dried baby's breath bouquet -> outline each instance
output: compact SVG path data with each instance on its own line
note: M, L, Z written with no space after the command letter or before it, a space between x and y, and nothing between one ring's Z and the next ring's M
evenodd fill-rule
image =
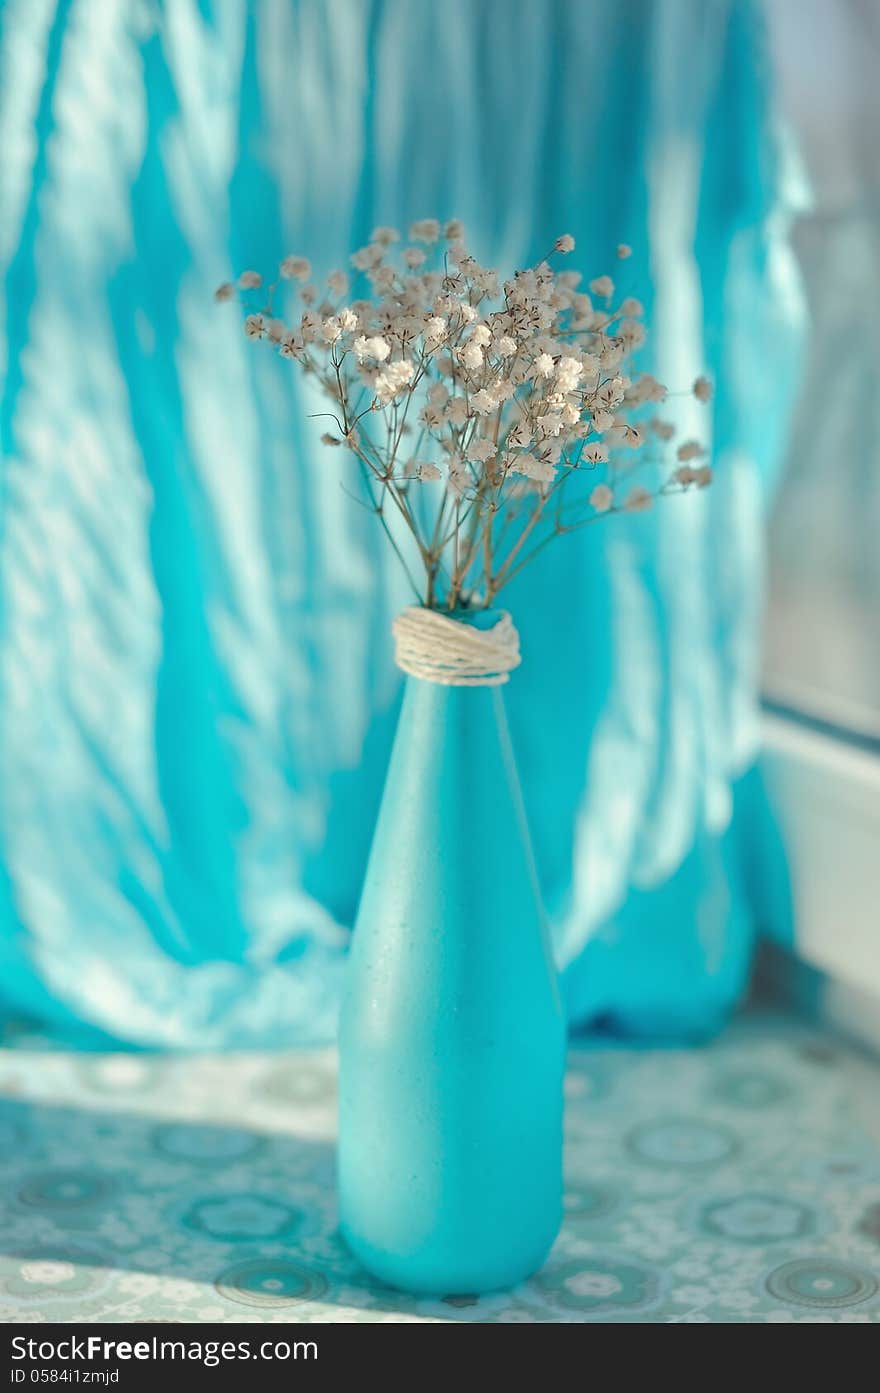
M602 274L582 290L579 273L554 269L550 261L575 249L572 236L560 236L546 259L503 282L466 250L461 223L428 219L413 224L403 250L397 230L381 227L351 259L358 281L371 292L352 296L347 273L331 273L323 293L310 283L311 267L304 257L288 256L261 304L246 303L262 289L260 274L246 270L237 283L249 311L243 325L248 338L265 341L320 382L332 401L333 429L322 437L327 445L347 447L358 459L369 503L407 569L421 605L451 611L492 606L498 593L551 539L614 513L646 509L661 495L707 485L712 477L701 446L691 439L678 446L676 463L653 488L634 482L640 467L657 468L657 447L673 438L674 426L654 413L668 389L649 374L634 375L630 360L646 338L642 304L630 295L617 301L612 277ZM277 316L274 305L282 281L298 291L293 323ZM701 376L691 388L698 401L710 400L711 385ZM425 581L418 585L405 552L421 557ZM218 300L234 299L237 287L226 283L215 292ZM400 545L400 523L413 545ZM631 249L621 244L616 255L625 261Z

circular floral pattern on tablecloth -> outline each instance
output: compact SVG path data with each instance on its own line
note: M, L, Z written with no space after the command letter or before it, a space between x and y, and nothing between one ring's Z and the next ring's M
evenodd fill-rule
M328 1289L328 1283L323 1275L298 1263L277 1259L255 1259L233 1265L221 1272L214 1284L219 1295L240 1305L277 1309L320 1300Z
M118 1183L114 1177L97 1171L72 1169L58 1169L37 1173L27 1177L17 1193L17 1199L21 1203L59 1215L82 1211L102 1204L113 1195Z
M627 1134L626 1141L630 1153L641 1161L663 1166L700 1167L715 1165L727 1159L737 1150L738 1143L735 1134L725 1127L693 1118L669 1118L659 1120L634 1128Z
M223 1165L252 1156L265 1144L264 1139L254 1133L234 1128L174 1123L157 1127L152 1134L153 1144L159 1152L175 1160L204 1165Z
M715 1098L742 1108L759 1109L772 1107L791 1097L791 1087L786 1081L767 1073L749 1070L721 1074L715 1081L712 1092Z
M760 1245L801 1238L814 1232L816 1225L815 1213L803 1203L779 1196L763 1193L746 1193L723 1199L712 1200L701 1205L697 1226L705 1233L741 1243Z
M25 1253L11 1254L4 1264L6 1271L0 1270L0 1296L16 1308L36 1306L50 1310L58 1303L77 1302L94 1296L108 1285L107 1258L87 1248L64 1245L46 1245Z
M766 1277L765 1289L778 1300L810 1308L832 1309L854 1306L868 1301L877 1294L880 1283L871 1273L865 1270L821 1257L791 1261L777 1268Z
M560 1264L552 1263L531 1281L534 1287L553 1296L563 1307L581 1312L585 1318L596 1319L618 1315L633 1315L647 1310L657 1303L662 1289L661 1274L652 1267L621 1258L590 1254L586 1259Z
M304 1217L301 1211L276 1198L245 1193L207 1196L197 1200L184 1211L180 1221L183 1227L223 1242L237 1242L250 1239L259 1239L276 1241L292 1237L300 1227Z

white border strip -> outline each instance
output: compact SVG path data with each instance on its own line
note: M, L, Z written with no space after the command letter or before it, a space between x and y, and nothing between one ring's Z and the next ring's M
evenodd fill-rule
M795 918L795 951L800 958L832 979L831 990L853 988L875 1000L880 1014L880 757L770 714L764 718L765 745L763 763L771 804L780 824L789 859Z

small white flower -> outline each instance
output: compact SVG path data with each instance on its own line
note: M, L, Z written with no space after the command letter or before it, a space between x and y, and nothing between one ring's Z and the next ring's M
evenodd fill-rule
M563 254L567 254L573 251L575 247L575 239L569 234L564 234L556 239L554 246L554 250Z
M556 383L559 391L563 393L575 391L583 371L581 364L576 358L567 356L561 358L556 367Z
M554 360L550 354L543 352L535 359L534 368L536 375L540 377L547 378L551 376L554 370Z
M592 465L607 462L608 458L608 451L605 445L599 442L588 444L583 452L583 459Z
M321 443L330 446L337 447L341 446L342 442L339 438L329 433L325 433L320 436Z
M427 395L428 401L433 405L441 408L445 405L449 398L449 393L446 387L441 382L435 382L428 388Z
M377 362L383 362L387 360L391 351L390 346L385 339L380 336L366 337L362 335L354 340L353 349L360 363L369 358Z
M564 422L561 413L556 411L550 411L543 414L539 417L537 422L541 438L547 439L555 437L559 435L563 427Z
M235 294L235 288L233 284L229 282L225 282L218 286L214 293L214 300L219 303L228 301L234 298Z
M429 318L425 324L423 332L426 344L429 346L438 344L445 336L447 331L447 320L442 316L434 316Z
M480 414L488 414L497 408L497 402L493 395L485 389L482 389L471 396L470 401L472 408Z
M409 229L409 235L412 240L419 241L430 244L437 241L440 235L440 225L438 220L429 218L416 221L412 223Z
M479 344L468 342L461 347L458 351L458 357L463 366L472 372L478 371L483 363L483 351Z
M616 254L619 260L624 260L632 256L632 247L625 243L621 243L617 245Z
M610 430L614 424L614 417L610 412L603 410L594 410L592 413L592 423L594 431L600 434Z
M447 422L454 426L459 426L464 425L468 418L467 405L463 397L452 396L446 404L444 415Z
M622 321L619 327L619 337L626 346L628 351L633 351L642 345L645 341L647 334L644 324L635 319L627 319Z
M357 316L349 307L341 310L338 317L341 328L343 332L352 332L358 328L359 321Z
M493 441L485 438L473 440L467 448L467 454L469 459L484 463L495 456L497 452L497 448Z
M624 510L631 512L635 512L647 510L651 507L653 499L651 494L645 487L637 486L631 489L624 502Z
M629 385L628 380L620 377L614 377L602 384L595 394L593 400L594 405L601 411L609 411L620 404L624 398L627 386Z
M395 273L392 267L381 265L368 271L367 276L376 293L384 294L389 293L393 288L395 277Z
M506 335L502 335L497 341L495 345L495 350L498 355L503 358L507 358L513 356L517 350L517 345L514 339Z
M702 446L696 440L688 440L678 447L677 454L677 458L681 461L688 461L694 459L701 458L705 452Z
M711 399L713 394L712 383L704 376L699 376L695 381L692 389L694 397L701 403L708 403Z
M618 367L624 355L625 347L622 341L614 340L606 344L599 356L600 367L607 371L612 371Z
M342 270L338 270L331 273L328 277L327 281L328 287L334 295L341 296L346 294L349 286L349 278Z
M661 440L668 441L674 436L676 427L671 423L656 417L649 422L649 426L653 433L658 436Z
M665 400L668 394L668 389L650 374L641 374L627 393L627 398L640 402L660 403Z
M413 366L404 360L400 360L391 364L383 371L378 374L375 383L375 395L381 405L387 405L406 388L413 375Z
M469 336L469 342L475 343L482 348L487 347L491 341L491 333L488 327L484 324L476 324L472 329Z
M606 512L611 508L614 500L613 492L609 486L605 484L600 484L591 492L589 501L594 510L601 513Z
M531 442L532 436L530 428L525 421L521 421L509 431L507 438L507 446L512 449L525 447Z
M510 471L524 476L538 482L551 482L555 476L555 469L550 462L527 453L516 456L510 464Z
M451 241L460 241L464 238L465 232L464 225L462 221L458 219L451 219L445 225L443 234L445 239Z
M358 270L367 271L376 266L382 261L383 249L380 245L370 244L357 250L350 258L352 265Z
M380 247L387 247L399 240L400 235L397 229L387 226L382 226L375 228L369 240L373 243L377 243Z
M247 270L240 274L238 281L239 287L243 289L254 289L262 286L262 276L258 272L251 270Z
M279 347L279 351L282 356L288 359L294 359L300 356L303 345L301 337L292 332L288 332L282 336Z
M311 264L307 258L301 256L289 255L280 263L280 274L283 279L296 279L302 281L307 281L311 274Z
M261 338L265 335L266 329L265 320L262 314L249 314L244 321L244 331L248 338L253 339Z
M607 300L610 299L614 292L614 284L611 278L606 274L595 279L589 283L589 288L592 293Z
M469 304L462 303L457 306L462 321L466 323L472 323L478 316L477 310Z
M493 300L498 294L499 285L497 270L481 267L472 271L472 279L478 290Z
M406 265L411 269L416 269L424 263L426 259L425 253L419 249L410 247L406 249L403 254L403 258Z
M325 341L331 344L335 343L340 337L342 333L342 327L339 319L335 316L331 316L324 320L322 326L322 335Z
M625 317L638 318L644 315L644 307L641 301L634 297L627 297L622 302L620 306L620 314Z

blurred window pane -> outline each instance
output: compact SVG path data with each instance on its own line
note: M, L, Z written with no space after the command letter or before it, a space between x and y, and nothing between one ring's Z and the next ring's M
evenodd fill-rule
M880 80L880 4L875 0L775 0L764 8L770 23L783 104L812 190L812 207L797 220L794 235L811 315L810 347L803 390L791 430L786 468L771 522L769 595L765 653L765 689L769 697L806 713L873 736L880 736Z

